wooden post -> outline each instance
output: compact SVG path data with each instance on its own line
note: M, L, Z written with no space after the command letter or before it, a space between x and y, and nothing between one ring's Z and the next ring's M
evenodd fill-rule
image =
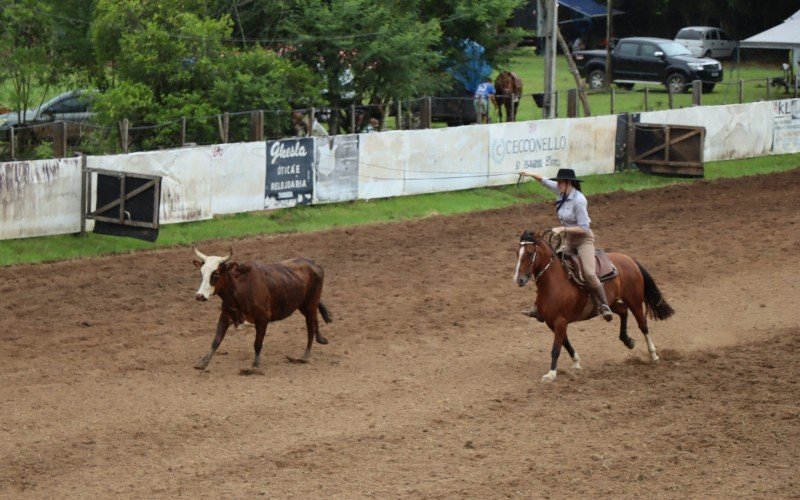
M316 111L314 107L312 107L309 114L308 121L308 125L307 136L312 136L314 120L315 113Z
M411 104L411 100L407 108L408 126L409 131L414 129L413 118L413 112Z
M251 111L251 116L250 137L251 141L255 142L262 141L264 137L263 119L264 115L262 110L257 110L255 111Z
M425 101L425 128L432 128L432 97L426 97L424 103Z
M567 96L567 117L572 118L577 117L577 113L578 89L569 89Z
M669 109L674 109L674 94L673 90L671 86L668 86L668 97Z
M350 133L353 134L357 133L356 128L356 107L355 103L352 103L350 109Z
M770 100L770 93L771 79L772 78L768 77L766 79L766 100Z
M610 90L610 114L614 114L615 112L615 89L612 87Z
M558 112L560 95L560 91L556 90L554 94L554 104L553 102L554 109L554 115L557 119L558 115Z
M739 104L743 103L744 99L744 82L741 78L738 83L738 92Z
M221 115L217 115L218 123L218 127L220 139L222 143L227 143L229 136L229 112L225 112Z
M798 76L800 75L795 75L794 80L794 98L797 98L798 96Z
M398 98L396 105L396 129L398 130L402 130L402 107L401 102Z
M181 121L180 138L179 137L181 147L184 147L186 143L186 126L187 122L186 117L181 117Z
M583 106L584 112L584 116L591 116L591 113L588 98L585 92L583 81L576 66L569 47L561 33L560 28L557 28L557 35L558 41L566 58L570 72L575 80L579 92L579 96ZM555 97L558 98L557 89L556 91Z
M626 165L629 169L633 163L633 161L635 154L635 125L632 116L628 113L627 120L627 128L626 151Z
M80 208L81 206L80 221L80 236L86 236L86 224L87 202L88 195L87 190L87 176L88 174L86 169L87 165L87 160L86 155L81 155L81 201Z
M692 91L693 105L700 106L702 102L702 85L700 80L696 80L692 82Z
M644 108L645 112L649 111L649 87L645 86L644 89Z
M62 121L53 123L53 152L54 158L62 158L66 156L67 146L67 142L66 123Z
M611 88L613 68L612 51L613 27L613 0L607 0L606 25L606 40L607 44L606 51L605 67L604 88Z
M10 151L11 161L15 160L15 150L16 144L15 127L12 125L9 132L10 134Z
M129 138L128 136L129 122L127 118L122 120L119 124L120 139L120 143L123 153L128 153L129 149Z

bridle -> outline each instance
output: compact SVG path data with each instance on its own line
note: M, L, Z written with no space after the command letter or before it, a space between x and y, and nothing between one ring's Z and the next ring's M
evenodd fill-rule
M531 274L534 274L534 265L538 257L539 249L535 242L521 241L520 246L534 245L535 249L533 257L531 262L530 267ZM554 256L551 256L550 260L544 267L544 268L534 275L534 282L538 284L538 281L551 266L554 261Z

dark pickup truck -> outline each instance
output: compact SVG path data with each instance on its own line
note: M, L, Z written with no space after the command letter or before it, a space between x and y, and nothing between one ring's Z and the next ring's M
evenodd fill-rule
M661 83L676 93L688 91L692 81L701 80L703 93L711 92L716 83L723 80L723 71L720 62L714 59L693 57L683 45L668 39L636 37L620 39L612 53L612 80L619 88L632 89L635 83ZM590 89L602 88L605 78L606 51L602 50L576 51L573 55L580 74L586 79Z

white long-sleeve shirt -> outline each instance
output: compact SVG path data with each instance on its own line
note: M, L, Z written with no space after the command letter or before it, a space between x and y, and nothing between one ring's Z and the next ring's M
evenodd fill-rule
M565 201L558 210L557 214L562 224L566 227L570 227L579 226L585 229L590 229L591 220L589 217L587 208L588 202L584 195L578 190L573 188L569 195L567 196ZM542 179L541 183L543 186L557 194L557 200L560 201L562 196L557 187L557 182L549 179Z

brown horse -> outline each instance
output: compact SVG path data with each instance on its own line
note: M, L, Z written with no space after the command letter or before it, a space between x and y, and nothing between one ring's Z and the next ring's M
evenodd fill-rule
M543 382L555 381L557 362L562 346L566 349L573 361L573 369L581 369L579 356L570 343L567 334L567 326L571 323L588 319L597 315L597 310L587 292L580 289L569 279L567 272L547 237L553 233L546 230L541 236L526 230L520 238L514 281L521 287L525 286L532 276L537 287L536 307L540 316L554 334L550 371L541 378ZM618 276L603 283L612 311L619 315L621 321L619 339L631 350L634 346L634 340L628 336L627 329L628 310L633 314L646 340L652 362L658 360L655 345L650 337L647 322L648 315L655 320L666 320L674 314L674 310L664 299L654 280L643 266L633 259L621 253L607 254L619 272Z
M496 91L496 104L500 117L500 121L503 121L503 106L506 110L506 121L516 121L517 113L523 90L523 82L514 72L502 71L496 79L494 84Z

